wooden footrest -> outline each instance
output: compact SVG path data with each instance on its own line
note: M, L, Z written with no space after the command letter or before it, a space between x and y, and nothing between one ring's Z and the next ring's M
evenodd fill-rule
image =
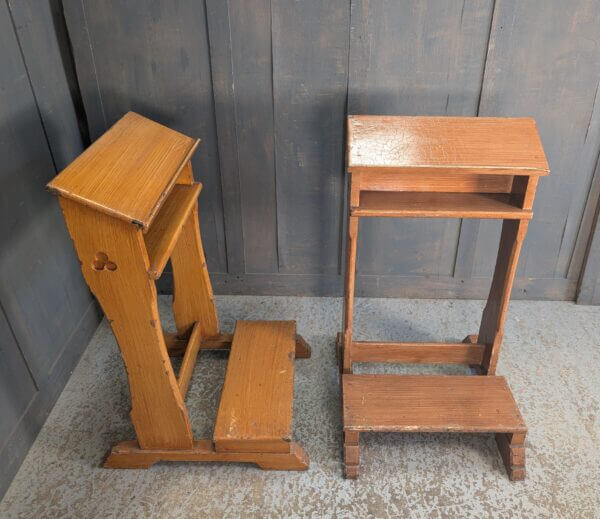
M496 440L504 463L511 480L523 479L525 475L525 462L524 445L526 426L504 377L494 376L441 376L363 375L343 374L342 379L344 434L344 464L346 478L357 478L359 471L359 432L368 431L490 433L496 433Z
M267 452L280 453L290 452L294 386L294 363L296 343L296 327L294 321L238 321L234 335L213 436L216 451L257 452Z
M344 428L361 431L488 432L526 432L525 424L504 377L494 376L450 376L352 375L343 375L343 400Z

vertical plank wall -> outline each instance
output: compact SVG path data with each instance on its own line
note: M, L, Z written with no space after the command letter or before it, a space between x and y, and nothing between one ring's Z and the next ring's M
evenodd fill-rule
M597 0L522 2L515 0L449 0L444 2L396 0L204 0L158 1L63 0L91 136L95 138L130 108L204 140L194 162L196 176L207 185L201 196L201 225L213 282L217 293L341 295L344 239L344 117L349 113L396 114L533 116L537 119L553 173L542 181L514 292L514 298L576 299L581 281L581 302L600 302L594 290L600 271L599 247L589 241L596 226L600 176L595 174L600 146L600 50L597 41L600 11ZM486 297L500 228L496 222L374 219L361 223L358 286L361 295L427 297ZM161 282L161 290L171 290L168 273Z
M43 190L46 182L83 149L84 144L71 91L73 84L69 78L69 62L64 60L66 33L58 2L0 2L0 205L0 407L0 498L5 491L50 411L99 321L100 315L85 285L56 200Z

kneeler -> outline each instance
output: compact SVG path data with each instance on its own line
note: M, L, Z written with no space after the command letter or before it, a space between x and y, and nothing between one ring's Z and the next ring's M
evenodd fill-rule
M198 196L202 186L194 181L190 159L200 142L130 111L48 184L48 189L57 194L86 282L102 307L117 340L127 372L131 397L131 417L137 438L114 445L103 465L110 468L147 468L159 461L212 461L253 463L264 469L306 470L309 462L302 448L291 440L294 385L294 358L309 358L311 349L297 333L295 321L238 321L233 335L221 333L203 250L198 219ZM212 439L197 439L193 436L185 400L194 367L200 350L229 350L228 364ZM177 330L175 334L163 333L159 316L155 283L170 258L172 264L174 285L173 311ZM170 356L184 356L179 371L175 375Z

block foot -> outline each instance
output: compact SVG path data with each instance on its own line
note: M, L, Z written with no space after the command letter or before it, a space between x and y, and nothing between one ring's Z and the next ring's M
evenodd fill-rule
M360 433L356 431L344 431L344 477L347 479L354 479L358 478L359 474L360 457L359 436Z
M525 450L524 445L525 437L525 433L497 433L495 436L498 447L510 481L519 481L525 479Z

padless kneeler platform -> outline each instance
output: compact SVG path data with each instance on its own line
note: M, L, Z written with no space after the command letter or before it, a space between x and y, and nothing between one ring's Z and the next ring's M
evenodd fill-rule
M348 228L343 332L338 335L337 344L340 363L343 407L345 477L356 478L359 473L359 435L364 431L494 433L510 480L524 479L525 474L524 444L526 427L505 379L495 375L509 300L520 250L530 220L538 177L549 174L548 166L535 124L532 119L448 117L348 116L348 161L349 181ZM469 335L461 343L434 343L353 341L353 313L359 219L365 217L424 218L474 218L503 220L499 249L490 291L478 333ZM470 365L477 376L451 376L353 375L354 362L374 362Z
M61 207L80 262L84 278L101 305L117 339L127 371L132 403L131 416L137 438L114 446L103 466L113 468L146 468L158 461L225 461L254 463L264 469L303 470L308 468L308 458L300 446L292 442L291 428L293 407L294 359L310 357L310 348L296 332L295 321L239 321L233 335L221 333L201 241L197 200L202 184L194 182L190 160L199 142L130 111L48 185L49 190L58 194ZM200 350L230 350L224 387L212 439L194 439L185 400L194 367ZM163 333L159 317L155 283L170 258L172 264L174 285L173 311L177 330L175 334ZM184 356L179 371L175 374L169 356Z

